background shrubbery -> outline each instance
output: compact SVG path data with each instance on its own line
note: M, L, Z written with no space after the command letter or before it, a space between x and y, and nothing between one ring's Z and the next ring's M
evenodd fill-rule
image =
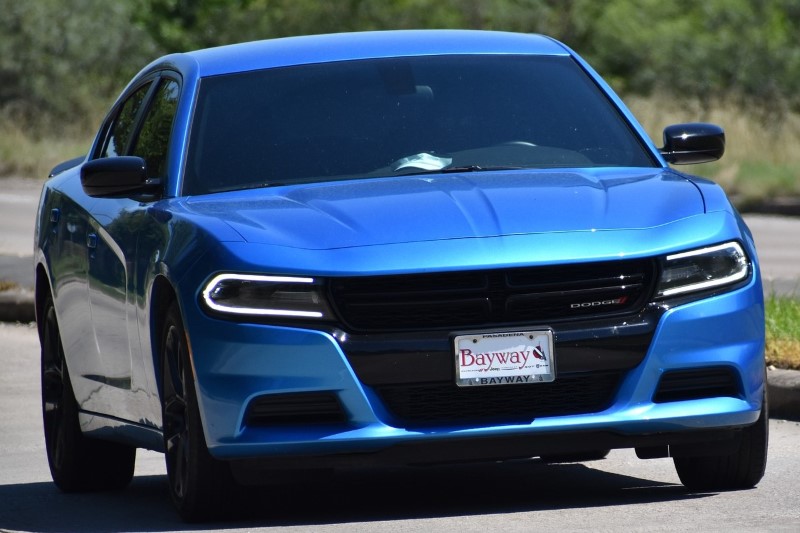
M800 136L800 3L796 0L603 0L245 0L38 0L32 1L0 0L0 148L0 174L40 175L58 161L84 151L101 116L131 76L152 59L162 54L241 41L312 33L399 28L474 28L544 33L560 39L584 56L618 90L659 144L661 128L669 123L690 120L717 121L728 131L728 154L720 163L701 167L744 203L775 194L800 194L800 155L796 149Z

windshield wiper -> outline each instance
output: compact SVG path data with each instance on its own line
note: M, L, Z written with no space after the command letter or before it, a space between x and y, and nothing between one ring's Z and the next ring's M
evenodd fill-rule
M408 176L434 174L461 173L495 171L510 170L518 170L526 167L514 166L492 166L470 165L464 165L462 166L451 166L440 169L424 170L419 170L412 172L398 173L398 175Z
M239 191L256 189L276 187L288 185L288 183L280 182L264 182L260 183L255 183L245 184L231 188L223 189L224 192ZM215 192L221 192L219 191L212 191Z
M447 167L441 170L442 173L451 173L474 172L508 170L516 170L524 167L512 166L492 166L470 165L465 165L463 166L457 166Z

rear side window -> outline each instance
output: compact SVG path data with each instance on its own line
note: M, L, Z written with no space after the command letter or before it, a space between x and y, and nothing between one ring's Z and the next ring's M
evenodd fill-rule
M135 132L136 119L152 83L147 83L131 95L122 105L119 112L110 127L101 152L100 157L111 157L125 155Z

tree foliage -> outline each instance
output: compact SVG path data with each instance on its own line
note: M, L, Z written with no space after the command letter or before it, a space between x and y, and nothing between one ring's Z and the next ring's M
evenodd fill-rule
M130 24L132 5L101 0L39 0L28 2L13 0L0 0L0 84L0 107L5 117L45 128L53 120L83 122L95 120L100 105L107 106L109 98L120 89L120 81L140 68L143 61L157 51L151 39L138 28Z
M603 0L329 0L123 0L112 2L104 0L0 0L0 109L6 117L21 118L32 124L47 124L52 120L93 121L134 72L158 55L242 41L304 34L406 28L471 28L544 33L558 38L585 56L620 92L640 94L675 94L705 101L723 96L734 97L768 110L800 109L800 47L795 43L800 32L800 4L795 0L672 0Z
M642 94L658 91L707 99L724 94L735 96L759 106L781 108L789 105L796 109L800 106L798 91L800 87L800 49L797 45L797 37L800 33L800 5L794 0L705 0L699 3L692 0L675 0L668 2L657 0L641 0L634 10L626 0L609 0L594 24L593 49L587 55L599 70L606 72L620 91Z

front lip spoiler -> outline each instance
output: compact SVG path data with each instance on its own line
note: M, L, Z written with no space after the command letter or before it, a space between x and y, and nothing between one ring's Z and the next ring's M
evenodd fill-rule
M350 468L406 466L428 466L509 460L527 459L544 455L578 454L597 450L635 448L643 450L641 457L660 457L720 455L734 452L740 443L741 432L747 425L719 429L672 432L640 435L627 435L604 431L580 432L560 432L549 434L428 440L397 444L374 452L358 452L311 456L286 456L262 458L247 458L227 460L237 481L245 485L258 485L270 479L270 472L277 470L295 470L325 468Z

